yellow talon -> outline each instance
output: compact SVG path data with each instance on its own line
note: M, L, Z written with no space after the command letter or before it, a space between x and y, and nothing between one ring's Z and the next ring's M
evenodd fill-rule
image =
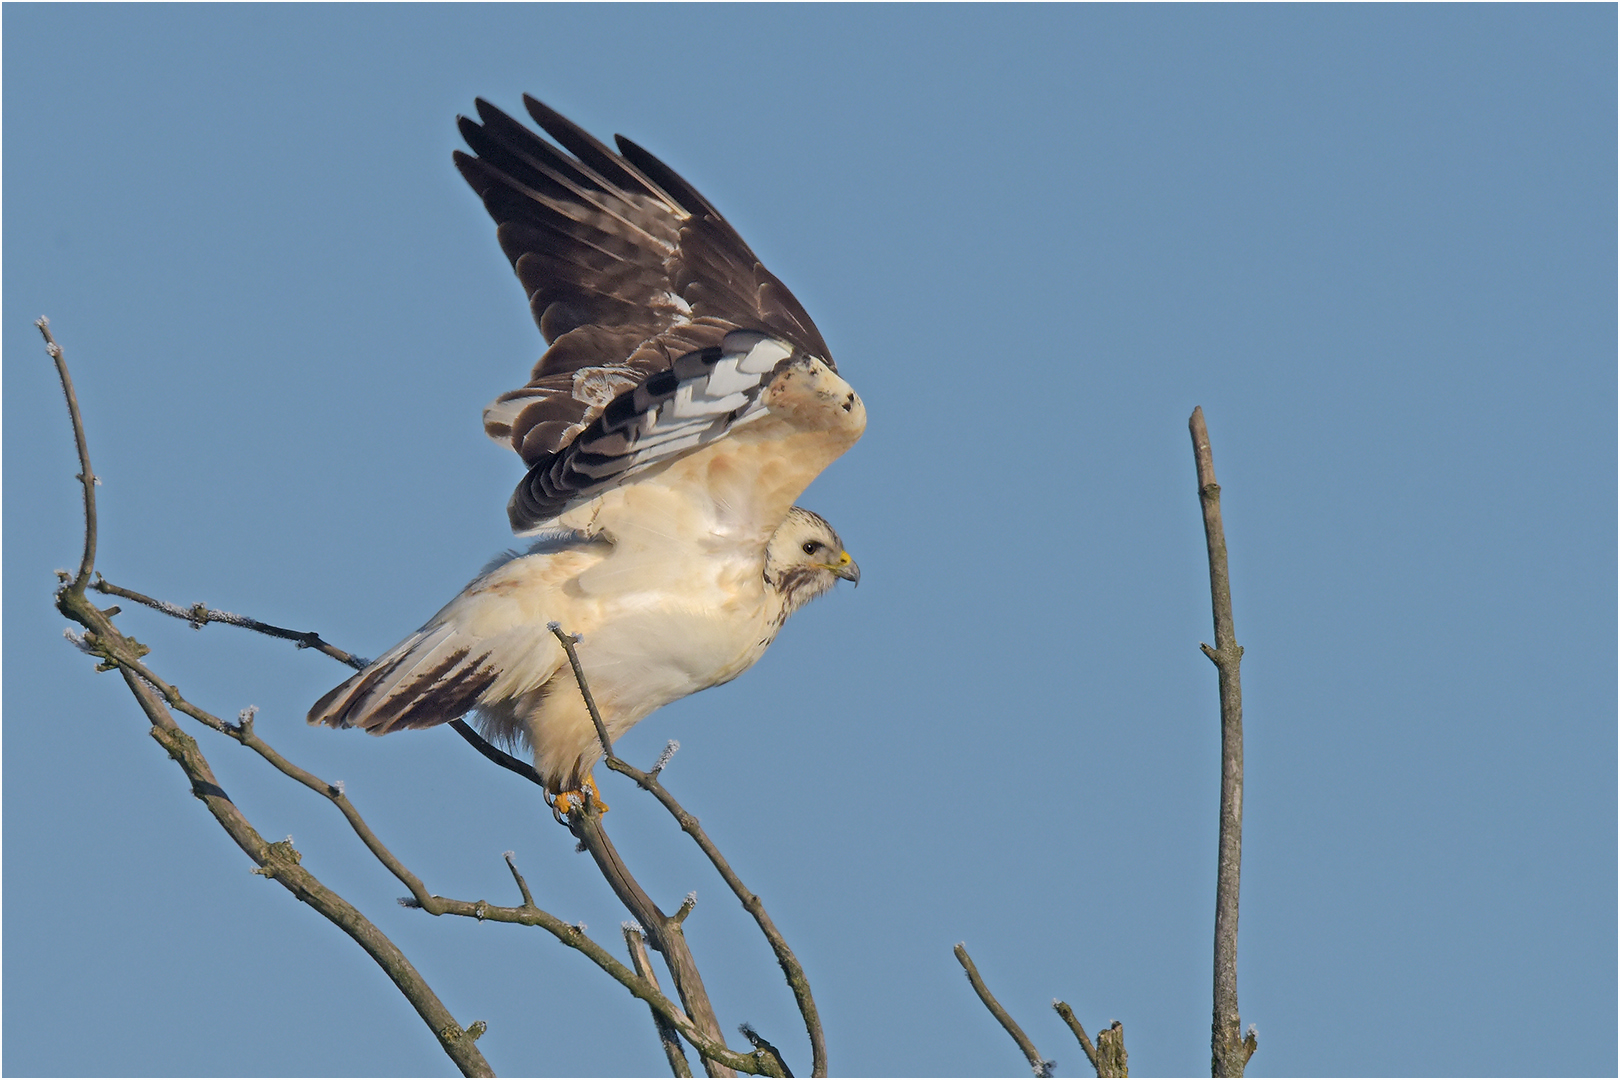
M601 798L592 775L588 774L579 788L557 793L552 800L552 806L561 816L567 816L584 809L587 803L594 805L602 814L610 809Z

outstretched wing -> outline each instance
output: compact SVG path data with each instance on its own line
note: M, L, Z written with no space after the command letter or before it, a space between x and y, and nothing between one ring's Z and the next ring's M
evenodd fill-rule
M477 121L459 117L460 130L474 154L455 153L456 164L496 222L498 238L529 297L532 312L549 346L525 386L501 396L484 411L486 433L511 444L530 468L507 508L515 531L531 530L644 469L687 453L764 414L763 391L782 368L815 359L836 372L824 340L798 302L705 199L663 163L621 136L615 152L543 104L525 95L527 111L555 145L480 98Z

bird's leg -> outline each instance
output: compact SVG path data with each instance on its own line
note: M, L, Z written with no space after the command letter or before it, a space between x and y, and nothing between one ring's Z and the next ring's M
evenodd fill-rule
M594 805L600 812L605 813L610 809L602 799L595 784L593 775L588 773L578 788L557 793L549 800L555 812L563 817L584 809L587 803Z

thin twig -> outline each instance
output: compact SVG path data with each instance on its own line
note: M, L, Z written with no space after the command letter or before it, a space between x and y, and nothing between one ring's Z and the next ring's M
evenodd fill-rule
M1212 1041L1212 1076L1241 1077L1255 1048L1254 1037L1242 1037L1236 974L1242 822L1243 768L1242 709L1240 662L1244 651L1235 639L1227 552L1211 444L1201 407L1195 409L1189 421L1206 535L1214 627L1214 647L1201 643L1201 649L1217 667L1221 720L1221 782L1214 954Z
M1026 1057L1035 1077L1051 1077L1056 1063L1043 1058L1031 1040L990 991L965 948L965 943L957 943L952 950L964 969L973 988L992 1015L1005 1029Z
M72 592L82 594L94 568L98 533L98 522L95 492L97 481L91 466L87 438L75 389L61 348L52 335L48 318L42 315L35 323L44 338L47 354L53 359L69 412L81 471L76 478L81 481L86 525L81 561L78 571L67 588Z
M606 759L614 759L611 740L589 687L588 681L579 660L575 646L579 638L575 635L564 631L558 623L552 622L547 627L561 643L573 670L577 683L597 733Z
M251 825L220 786L195 741L177 725L154 678L137 660L149 650L117 630L109 614L88 601L84 591L94 570L98 528L92 470L81 412L62 350L50 333L48 321L42 317L37 323L55 364L67 401L81 468L80 480L84 491L86 528L82 560L77 576L56 595L57 606L63 615L85 627L81 647L101 658L100 670L118 669L142 710L152 722L151 735L188 776L194 792L237 845L257 864L259 874L276 881L345 932L376 961L432 1030L443 1049L465 1076L493 1076L493 1072L474 1043L483 1030L481 1021L464 1030L400 950L360 912L299 865L300 856L287 840L270 845ZM187 711L205 717L217 731L232 728L202 710L188 707ZM250 717L245 715L239 730L251 732Z
M502 855L507 864L521 895L524 907L532 909L536 906L531 892L523 876L516 866L515 859L515 852L509 851Z
M249 617L212 609L201 603L183 607L114 585L98 575L90 587L99 592L131 600L183 621L198 629L209 623L217 623L245 628L265 635L294 642L299 649L309 648L314 649L357 670L365 669L367 661L325 642L315 631L296 631L272 625Z
M187 714L197 716L217 731L255 741L248 716L240 725L231 725L179 698L178 692L138 661L145 648L119 632L107 616L88 601L83 592L69 589L58 595L58 607L64 615L86 627L85 640L89 651L103 659L102 668L117 668L152 724L151 733L190 778L193 791L237 844L261 868L257 872L281 884L349 935L379 964L435 1034L444 1050L466 1076L494 1075L473 1042L483 1029L477 1025L463 1029L400 950L356 909L299 865L301 857L288 842L267 843L234 805L218 783L195 741L177 725L168 709L178 700ZM370 833L349 806L352 824L364 837ZM347 802L337 790L335 801Z
M577 639L555 623L548 626L567 652L583 697L597 730L606 766L611 770L630 777L643 789L653 794L706 855L742 905L753 917L771 947L795 997L812 1049L812 1077L824 1077L828 1074L824 1033L806 973L758 896L749 890L701 826L698 819L687 811L662 784L658 776L679 744L671 742L651 771L643 771L615 755L574 647Z
M543 788L545 782L532 765L501 750L482 738L465 720L458 719L450 722L450 727L487 759Z
M692 1077L690 1065L680 1041L679 1032L668 1020L653 1009L653 1022L673 1075L677 1077ZM648 956L643 933L638 924L626 922L622 927L626 943L630 953L634 970L655 989L659 989L656 974Z

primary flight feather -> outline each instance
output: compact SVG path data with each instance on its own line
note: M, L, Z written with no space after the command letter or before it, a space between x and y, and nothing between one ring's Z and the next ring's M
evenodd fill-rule
M621 136L613 150L527 95L523 102L550 142L482 99L459 127L472 153L455 152L455 164L489 211L548 347L524 386L500 396L484 411L485 432L515 449L529 469L507 505L513 530L538 537L529 553L494 564L425 625L311 707L309 722L384 732L439 724L471 713L487 738L532 749L537 770L553 794L581 789L600 754L597 736L551 622L583 636L577 650L610 736L616 738L663 704L735 678L758 660L793 610L860 572L828 522L793 503L820 471L857 441L865 426L865 406L842 378L810 317L707 200L663 163Z

